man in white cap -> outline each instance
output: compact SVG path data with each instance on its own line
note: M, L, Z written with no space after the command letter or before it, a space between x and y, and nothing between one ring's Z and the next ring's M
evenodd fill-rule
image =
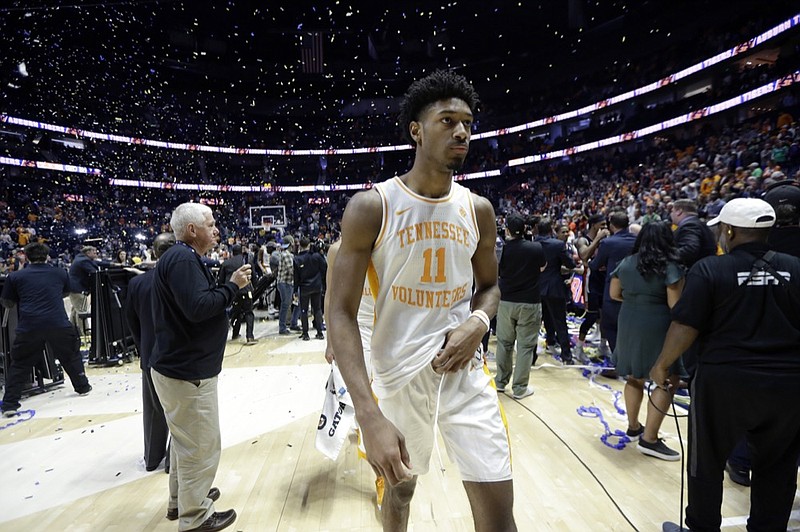
M776 183L770 187L762 198L775 209L776 221L770 233L768 243L771 249L800 258L800 182L793 180L787 180ZM750 483L751 453L744 438L736 447L728 460L726 468L730 478L735 483L749 487Z
M672 322L661 353L649 375L658 386L667 386L668 367L697 339L701 347L696 371L691 384L692 403L689 416L688 488L687 525L692 530L720 530L723 472L727 457L743 436L753 452L749 530L786 530L796 490L797 461L800 451L800 259L770 249L768 238L776 218L774 209L762 199L738 198L727 203L709 225L719 227L719 243L728 254L703 258L689 271L682 297L672 310ZM663 527L664 531L686 530L668 521Z

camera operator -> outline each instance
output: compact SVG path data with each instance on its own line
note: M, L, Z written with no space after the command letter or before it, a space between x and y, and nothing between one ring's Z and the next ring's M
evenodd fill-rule
M79 340L67 317L63 302L70 289L69 278L65 271L47 264L50 247L40 243L32 243L23 248L30 266L22 270L13 273L6 279L1 298L3 306L9 309L18 306L18 321L15 340L11 348L12 359L5 385L5 394L0 409L5 417L13 417L21 406L19 400L31 371L40 360L44 348L47 344L66 372L76 392L80 395L87 395L92 388L87 379L79 351Z
M687 525L693 530L719 530L721 521L722 486L723 472L729 454L742 438L746 438L753 455L750 515L747 523L750 530L786 530L797 484L797 460L800 447L800 358L796 349L800 342L800 259L777 251L767 241L776 218L774 209L764 200L752 198L736 198L727 203L709 225L720 225L719 242L727 255L706 257L695 264L689 272L683 294L672 310L672 321L660 355L649 375L658 386L666 386L669 367L699 337L701 350L691 387L692 400L689 420ZM680 530L679 525L665 522L663 530Z
M245 287L240 289L234 299L230 317L230 321L232 328L232 340L239 338L241 325L243 321L246 325L246 345L253 345L258 342L254 337L253 287L252 283L248 283ZM242 246L235 243L232 247L232 257L224 261L220 268L218 276L218 283L221 285L228 283L233 273L247 263L243 255Z

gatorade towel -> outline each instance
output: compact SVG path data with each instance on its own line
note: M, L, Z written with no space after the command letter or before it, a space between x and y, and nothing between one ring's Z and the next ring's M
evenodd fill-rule
M315 448L331 460L336 460L354 422L355 416L352 402L335 360L332 364L331 371L325 389L325 397L318 425L315 443Z

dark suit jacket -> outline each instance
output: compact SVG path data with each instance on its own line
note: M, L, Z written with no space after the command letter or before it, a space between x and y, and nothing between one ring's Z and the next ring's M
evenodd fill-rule
M295 287L308 294L322 292L325 288L327 265L326 259L319 253L307 251L301 251L294 257L294 266L295 278L294 276Z
M708 256L712 256L716 254L716 239L711 229L696 216L693 216L684 220L678 227L675 232L675 238L678 256L680 263L684 265L687 269L701 259Z
M91 289L91 275L99 270L99 264L91 259L83 253L78 253L75 257L69 269L69 274L71 286L71 292L76 293L89 293Z
M228 282L229 282L231 277L234 272L245 264L244 257L243 255L234 255L224 261L220 267L218 274L218 284L223 285ZM241 289L240 292L252 291L253 289L252 282Z
M622 259L631 254L636 239L636 235L632 234L628 229L624 229L606 238L600 244L596 256L590 263L590 269L593 271L606 271L606 280L604 290L604 295L603 306L617 303L610 299L609 292L611 274Z
M555 238L549 237L542 237L536 236L535 241L541 243L547 263L539 278L540 294L544 297L557 297L566 298L568 294L567 288L561 276L561 265L569 269L575 268L576 264L567 252L565 243Z
M150 270L145 273L134 277L129 281L125 306L125 314L129 329L140 354L140 367L145 370L149 369L149 360L155 341L154 328L152 314L152 288L154 276L154 271Z

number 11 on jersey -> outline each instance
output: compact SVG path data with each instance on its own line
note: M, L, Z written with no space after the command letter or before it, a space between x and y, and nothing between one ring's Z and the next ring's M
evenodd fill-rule
M445 266L445 247L441 247L435 249L436 269L436 274L435 278L432 278L432 274L433 256L434 252L433 248L428 248L423 252L424 264L424 272L420 279L420 283L446 283Z

